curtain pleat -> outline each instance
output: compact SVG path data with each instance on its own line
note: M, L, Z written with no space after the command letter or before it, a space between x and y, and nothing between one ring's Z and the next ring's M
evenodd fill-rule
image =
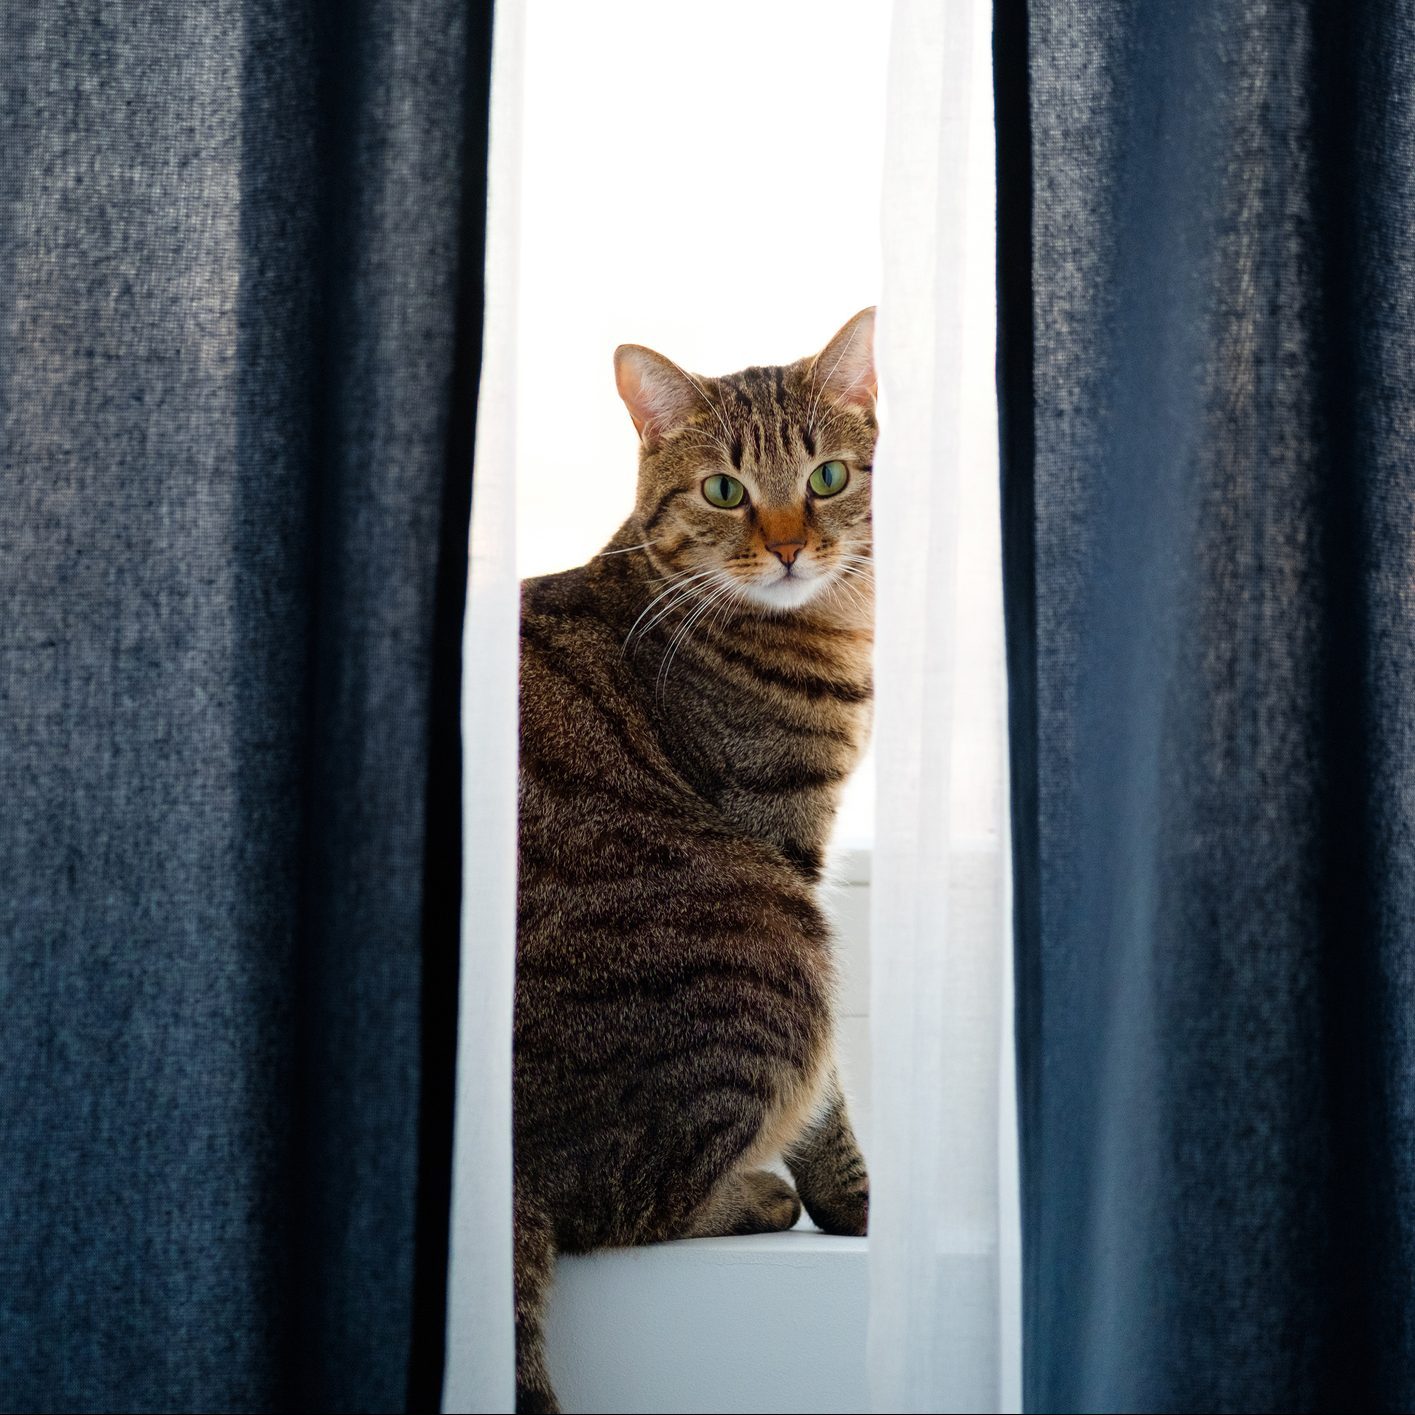
M997 30L1003 484L1012 738L1027 1404L1029 1409L1408 1409L1415 1399L1415 767L1415 282L1409 238L1415 206L1415 6L1236 3L1167 5L998 0Z
M521 594L517 563L517 431L521 397L518 375L525 10L521 0L502 0L496 12L487 213L485 330L476 433L476 501L471 525L462 704L464 857L462 955L446 1330L447 1342L443 1409L448 1412L500 1412L514 1408L515 1379L512 1211L512 1051L517 910L518 698Z
M872 1408L879 1411L1015 1410L1018 1398L1015 1109L1012 1104L1003 640L993 349L992 159L988 8L985 4L898 0L893 13L883 211L883 280L878 339L882 429L874 484L877 805L871 888L872 1103L869 1368Z
M0 1048L0 1405L13 1409L393 1409L435 1403L440 1378L458 906L457 666L478 351L489 22L453 0L365 0L350 6L222 0L198 6L4 5L0 17L0 990L7 1020Z

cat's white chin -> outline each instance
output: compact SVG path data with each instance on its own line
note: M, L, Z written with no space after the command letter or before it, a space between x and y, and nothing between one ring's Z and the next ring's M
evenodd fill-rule
M815 597L827 582L825 577L817 575L808 578L798 575L780 575L770 580L754 582L744 586L745 593L751 600L764 607L776 610L789 610L799 608Z

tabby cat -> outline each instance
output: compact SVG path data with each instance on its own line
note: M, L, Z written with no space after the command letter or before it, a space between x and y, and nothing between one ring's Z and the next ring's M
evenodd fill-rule
M872 310L863 310L815 358L713 378L692 376L648 348L621 345L614 356L619 390L641 438L636 507L607 547L582 568L525 582L522 607L519 907L515 1029L515 1254L518 1411L557 1410L543 1355L540 1324L556 1254L679 1238L786 1230L805 1211L827 1233L865 1233L869 1185L834 1067L832 938L815 895L838 796L866 741L872 707L871 474L876 432ZM796 1187L760 1166L782 1155Z

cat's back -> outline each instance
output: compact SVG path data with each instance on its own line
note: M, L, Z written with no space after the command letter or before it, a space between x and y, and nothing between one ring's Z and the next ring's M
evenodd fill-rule
M520 721L523 816L527 788L541 788L557 796L584 796L605 790L636 793L667 788L677 794L682 786L663 753L640 684L623 660L621 616L612 591L585 566L528 580L522 583Z
M606 927L618 948L628 933L650 921L657 933L687 913L735 918L744 898L775 899L792 914L814 910L810 888L774 847L743 834L696 788L671 757L647 686L627 659L622 646L633 617L616 599L618 577L583 567L523 582L520 715L520 948L522 955L562 948L571 921L580 947Z
M624 658L626 623L602 577L583 568L524 581L522 596L520 715L520 864L523 949L536 946L539 898L558 916L605 902L606 895L633 881L670 874L684 851L694 855L725 835L723 824L667 756L644 686Z
M643 1199L665 1174L678 1174L700 1148L683 1113L684 1097L704 1091L703 1106L721 1107L724 1094L711 1084L714 1067L732 1072L731 1102L753 1118L747 1129L787 1134L814 1102L822 1066L833 975L826 927L808 882L771 845L742 834L676 769L658 734L650 693L625 659L622 641L630 623L599 592L608 576L581 569L525 582L523 587L519 860L515 1044L518 1167L554 1201L560 1244L575 1249L668 1236L672 1224ZM761 1097L750 1105L742 1098L743 1066ZM594 1192L576 1186L585 1174L595 1176Z

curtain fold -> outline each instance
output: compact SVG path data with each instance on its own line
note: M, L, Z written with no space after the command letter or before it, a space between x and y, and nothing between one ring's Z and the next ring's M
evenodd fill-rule
M1012 1103L1003 646L993 351L991 95L987 4L897 0L893 14L883 210L883 281L878 338L882 431L874 478L877 806L871 893L873 1136L871 1152L869 1371L872 1407L879 1411L1015 1410L1019 1396L1015 1109Z
M435 1403L440 1380L459 850L456 721L470 449L478 354L489 22L453 0L366 0L351 7L227 0L197 7L5 6L0 11L0 683L0 980L7 1023L0 1045L0 1404L12 1409L393 1409Z
M1415 206L1415 7L1261 3L1162 5L999 0L996 22L1004 522L1012 739L1028 1409L1403 1409L1415 1404L1415 853L1415 279L1409 239Z
M484 346L476 434L476 501L471 523L462 702L464 860L460 1008L446 1322L447 1340L443 1409L449 1412L499 1412L513 1409L515 1401L513 1254L512 1057L517 911L520 589L517 561L517 421L521 410L518 371L525 9L521 0L501 0L496 11L489 159Z

